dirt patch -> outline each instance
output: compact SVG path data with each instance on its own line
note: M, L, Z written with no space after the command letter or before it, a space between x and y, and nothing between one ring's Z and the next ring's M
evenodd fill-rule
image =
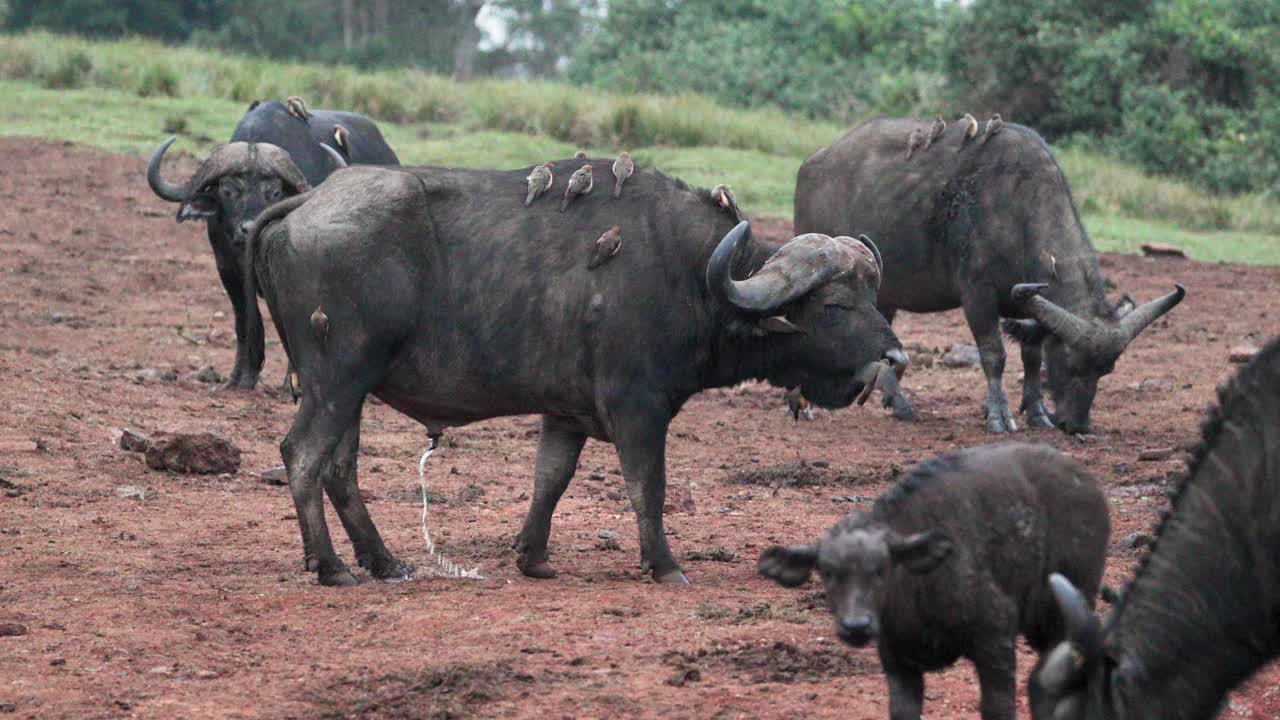
M355 717L377 719L420 718L426 720L453 720L463 718L491 716L495 705L501 701L527 695L531 690L562 680L544 673L538 674L516 669L511 660L482 665L462 664L427 670L415 674L393 673L366 676L315 689L313 702L317 707L314 717L333 720Z
M760 644L745 644L692 651L671 651L662 657L663 663L680 671L698 670L700 677L710 679L723 674L735 679L744 679L751 683L819 683L838 677L843 678L879 674L880 669L877 658L864 652L855 651L828 643L814 647L801 647L782 641Z
M854 487L884 480L883 475L876 477L876 473L854 470L844 470L834 469L826 464L815 464L804 461L757 467L749 467L729 473L727 479L730 484L758 486L776 488L839 487Z

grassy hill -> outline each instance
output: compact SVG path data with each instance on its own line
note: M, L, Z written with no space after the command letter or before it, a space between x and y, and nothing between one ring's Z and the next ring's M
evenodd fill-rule
M571 155L577 148L604 157L628 148L640 164L656 166L701 186L727 182L751 215L791 217L795 172L807 154L838 136L844 128L791 116L772 109L745 111L724 108L701 96L622 96L555 83L485 80L464 84L413 70L362 73L352 68L284 63L141 41L99 42L35 33L0 37L0 134L60 138L116 152L148 153L168 134L180 135L179 149L201 154L227 137L251 100L301 95L313 106L356 109L378 118L390 143L406 163L499 168L524 167L545 158ZM1148 240L1175 243L1198 259L1280 264L1280 201L1258 195L1218 197L1181 182L1149 176L1126 164L1081 151L1059 151L1092 237L1100 248L1129 251Z

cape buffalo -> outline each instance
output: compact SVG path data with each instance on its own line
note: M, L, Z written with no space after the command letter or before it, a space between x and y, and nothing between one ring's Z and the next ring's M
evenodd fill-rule
M235 364L226 385L247 390L255 386L265 357L262 322L249 322L246 315L242 262L245 225L269 204L320 183L334 170L348 163L399 164L372 121L357 114L315 109L304 119L291 114L281 102L254 103L238 124L228 145L219 146L183 186L170 183L161 178L160 165L174 138L167 140L152 156L146 177L153 191L162 199L179 203L177 221L205 219L220 279L233 305L237 344ZM336 123L346 128L347 148L339 148L333 137Z
M1057 720L1121 720L1125 718L1206 719L1218 716L1227 693L1280 653L1280 494L1280 340L1273 340L1229 385L1219 390L1219 407L1210 412L1202 428L1202 441L1195 449L1173 501L1172 513L1163 521L1152 551L1103 625L1091 614L1068 578L1056 577L1051 582L1068 620L1068 640L1057 646L1034 680L1053 701Z
M1002 386L1005 352L1000 333L1000 318L1010 318L1005 330L1021 343L1025 374L1021 407L1029 425L1086 432L1099 378L1110 373L1125 347L1145 328L1183 299L1182 287L1137 309L1127 297L1114 306L1107 300L1097 255L1081 222L1065 176L1047 144L1030 128L1005 123L1001 132L969 140L963 123L951 123L928 148L904 159L907 137L916 129L928 130L928 122L909 119L877 119L865 122L806 160L799 171L795 197L794 231L872 236L884 254L886 271L877 304L891 323L896 311L935 312L961 307L976 341L988 384L984 410L989 432L1005 432L1017 429ZM912 409L887 376L886 398L900 417L909 417ZM1055 411L1051 416L1043 404L1041 384L1042 344Z
M1050 572L1060 572L1082 586L1089 604L1101 581L1109 532L1107 501L1091 476L1079 464L1049 447L1006 443L942 455L913 468L875 503L870 511L848 514L817 544L768 548L757 563L760 573L789 588L805 583L815 568L822 579L838 637L857 648L875 640L890 689L890 714L893 719L920 719L924 692L923 672L942 669L964 656L975 662L981 687L981 715L986 720L1015 718L1016 639L1020 632L1037 652L1051 647L1064 637L1063 621L1045 581ZM1035 713L1045 700L1033 695L1032 706Z
M636 172L620 199L601 191L582 196L561 214L553 196L524 208L528 169L504 172L418 168L409 172L357 166L337 173L322 186L266 210L249 241L250 264L299 379L303 396L292 427L281 445L303 537L306 564L324 584L350 584L354 578L336 556L325 524L320 488L326 489L355 547L358 561L378 578L407 572L387 551L356 490L355 468L362 403L370 392L438 434L444 428L498 416L533 413L543 414L532 504L516 543L519 569L530 577L553 577L547 547L553 510L572 477L587 436L615 443L639 530L642 565L661 581L686 581L662 530L667 427L688 397L704 389L760 378L780 386L802 386L809 401L828 407L847 405L871 386L883 363L906 364L900 344L873 305L881 272L874 248L850 238L806 235L780 246L752 239L749 224L713 202L710 195L652 170ZM588 270L596 238L613 226L622 227L627 243L610 262ZM327 317L327 341L322 347L308 318L321 305ZM591 160L595 173L608 177L609 161Z

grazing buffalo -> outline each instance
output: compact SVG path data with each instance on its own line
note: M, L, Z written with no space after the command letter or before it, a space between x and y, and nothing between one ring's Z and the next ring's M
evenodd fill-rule
M372 121L358 114L313 109L304 118L290 112L282 102L254 103L236 127L229 144L218 147L183 186L170 183L161 178L160 165L174 138L167 141L151 156L147 176L151 189L161 198L179 204L178 221L205 219L220 278L233 306L237 344L235 364L226 385L247 390L255 386L265 358L263 324L247 320L242 263L245 225L271 203L306 190L324 180L333 170L351 163L399 164ZM346 129L344 147L334 139L334 126L340 123Z
M862 124L806 160L799 171L795 197L794 231L871 236L884 254L886 270L877 304L891 323L896 311L935 312L961 307L978 346L988 386L984 408L987 428L991 433L1017 430L1002 386L1005 352L1000 333L1001 317L1009 318L1005 330L1020 342L1025 371L1021 408L1030 426L1059 427L1071 433L1087 431L1099 379L1112 371L1123 350L1141 331L1183 299L1183 288L1137 308L1127 297L1114 305L1107 300L1097 255L1080 220L1067 180L1048 146L1032 129L1005 123L1001 132L976 133L976 122L949 124L929 146L906 157L908 138L915 130L928 131L927 123L909 119L875 119ZM1042 345L1055 407L1052 416L1044 407L1041 386ZM910 417L911 407L891 383L885 395L899 417Z
M1273 340L1229 385L1219 390L1219 408L1210 412L1191 460L1152 551L1103 625L1097 620L1068 578L1054 577L1052 583L1068 622L1068 638L1053 651L1033 681L1052 701L1057 720L1122 720L1126 718L1160 718L1166 720L1205 720L1218 716L1228 693L1280 652L1280 474L1280 340Z
M1003 444L942 455L913 468L868 511L847 515L817 544L766 549L758 563L760 573L790 588L806 582L814 568L822 579L838 637L857 648L875 640L890 689L890 715L894 720L919 719L922 708L925 672L942 669L965 656L976 665L981 688L981 714L984 720L1012 720L1015 716L1016 639L1020 633L1037 652L1052 647L1065 637L1062 618L1045 580L1051 572L1063 573L1086 591L1081 601L1089 605L1101 582L1109 530L1107 501L1089 474L1076 462L1046 446ZM1045 699L1032 694L1033 716L1043 709Z
M808 400L823 406L845 406L871 387L883 363L906 364L905 353L874 305L881 270L873 248L852 238L805 235L782 245L753 240L749 225L699 191L655 171L637 171L619 199L600 191L581 196L562 214L553 195L524 208L529 170L503 172L418 168L408 171L356 167L337 173L309 194L289 199L265 211L249 241L252 269L301 384L301 402L293 425L281 446L301 527L307 564L325 585L355 582L335 553L325 522L321 492L326 490L354 544L357 558L376 577L398 576L407 570L388 553L357 492L355 470L362 404L369 393L425 425L432 436L454 426L498 416L534 413L543 415L531 507L516 543L519 569L531 577L553 577L547 549L553 510L572 477L587 437L615 443L629 497L638 519L642 565L661 581L686 581L664 535L665 447L669 423L689 397L701 390L758 378L786 388L801 385ZM618 255L593 270L588 268L598 236L616 225L627 238ZM320 306L327 320L323 342L310 319ZM602 178L611 171L607 161L588 161Z

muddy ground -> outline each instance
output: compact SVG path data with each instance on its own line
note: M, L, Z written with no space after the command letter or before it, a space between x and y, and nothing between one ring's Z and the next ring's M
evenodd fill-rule
M673 485L690 493L693 504L667 516L674 548L694 583L684 588L657 587L639 573L635 528L612 447L590 442L555 522L551 548L559 579L534 582L517 573L508 545L527 507L537 430L535 417L502 419L451 431L430 467L433 527L445 551L460 562L481 565L484 581L438 579L328 590L303 571L297 525L287 488L265 483L258 473L279 464L278 446L294 408L277 390L285 359L271 329L263 387L252 393L220 393L195 377L206 365L227 373L234 353L231 320L202 225L173 223L173 209L146 190L141 158L99 154L52 142L0 138L0 449L0 622L25 625L26 635L0 638L0 713L21 717L802 717L886 718L886 691L872 650L851 651L834 642L814 586L789 592L755 576L754 558L769 543L807 540L884 489L896 472L937 452L989 442L979 413L984 384L979 369L945 369L934 352L970 339L959 313L900 317L897 329L916 361L906 383L922 419L902 425L871 404L796 424L782 412L778 391L757 385L707 392L690 401L672 427L668 464ZM1232 372L1227 350L1280 332L1280 270L1106 255L1103 267L1122 289L1146 300L1182 281L1190 297L1136 341L1101 387L1094 434L1080 441L1053 431L1021 432L1017 438L1049 443L1079 459L1103 479L1112 502L1114 530L1107 579L1122 583L1137 555L1117 542L1153 525L1180 460L1138 461L1141 450L1189 445L1215 386ZM362 490L390 547L420 567L427 567L415 487L423 429L381 404L366 407L360 465ZM239 474L203 477L160 474L115 444L122 428L212 431L231 437L245 452ZM964 663L927 681L926 717L977 717L973 668ZM1279 672L1272 668L1234 696L1225 717L1280 718ZM1021 364L1012 351L1005 387L1017 399Z

